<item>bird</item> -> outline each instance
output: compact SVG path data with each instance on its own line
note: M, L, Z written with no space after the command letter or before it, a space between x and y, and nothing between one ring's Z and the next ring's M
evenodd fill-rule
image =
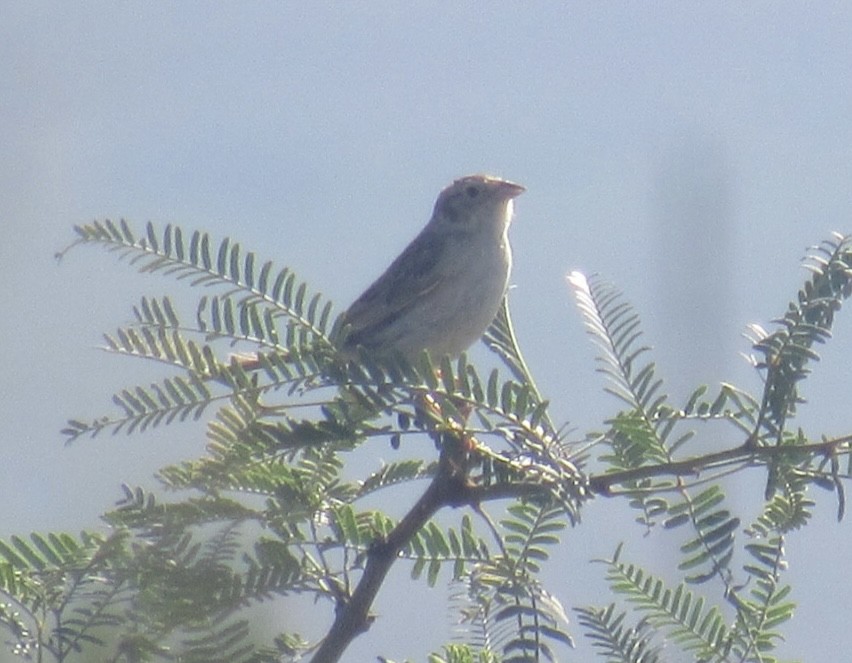
M457 179L439 193L429 222L384 272L342 313L343 337L340 348L344 356L355 358L361 350L376 358L400 356L411 361L425 350L434 358L458 356L481 337L495 317L508 286L512 263L512 254L508 233L514 211L514 199L526 190L519 184L490 175L474 174Z

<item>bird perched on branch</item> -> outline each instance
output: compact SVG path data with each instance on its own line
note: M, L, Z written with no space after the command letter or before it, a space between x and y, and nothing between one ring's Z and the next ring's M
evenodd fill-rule
M436 359L444 355L457 356L480 338L495 317L507 287L512 261L508 232L513 213L513 199L525 191L521 185L499 178L482 175L471 175L455 181L439 194L430 221L388 268L342 315L346 333L340 347L346 355L354 355L357 347L363 347L369 354L379 357L398 354L411 359L425 349Z

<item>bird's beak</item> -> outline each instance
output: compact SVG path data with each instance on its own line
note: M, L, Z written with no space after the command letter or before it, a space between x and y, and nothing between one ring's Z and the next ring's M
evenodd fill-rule
M526 191L525 187L519 184L505 180L501 180L500 185L500 192L508 199L512 199L520 195Z

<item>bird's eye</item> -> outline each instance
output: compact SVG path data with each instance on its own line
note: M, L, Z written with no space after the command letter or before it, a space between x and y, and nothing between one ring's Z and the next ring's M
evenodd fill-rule
M477 197L479 193L479 189L477 187L473 186L468 186L466 189L466 194L467 194L469 198L473 198Z

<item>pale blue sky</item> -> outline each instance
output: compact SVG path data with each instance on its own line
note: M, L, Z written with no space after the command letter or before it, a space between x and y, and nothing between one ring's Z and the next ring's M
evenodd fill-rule
M781 313L802 279L798 258L831 230L849 231L852 209L852 5L843 2L467 3L87 3L6 1L0 11L0 273L4 281L0 338L5 352L0 415L5 475L0 490L0 535L93 526L99 513L119 497L119 482L150 485L153 470L203 448L203 427L189 425L144 436L103 437L64 447L58 432L66 419L108 413L113 390L154 379L161 370L96 352L101 333L127 321L137 297L175 291L173 281L136 274L104 252L83 248L57 266L52 254L72 239L71 224L126 216L139 230L147 219L230 236L281 265L286 264L343 307L378 274L427 219L436 193L456 176L485 170L528 186L516 206L512 303L521 341L557 416L582 432L597 428L617 404L601 395L602 383L562 276L571 269L603 273L621 287L643 316L648 336L676 394L701 381L729 380L756 390L756 381L737 354L749 348L739 335L748 322L764 322ZM852 545L849 523L834 524L832 496L821 493L816 525L789 544L800 607L784 657L828 661L847 612L825 604L841 569ZM552 588L567 605L605 601L588 558L607 556L627 536L639 556L653 550L617 503L598 501L587 510L583 527L568 534L550 575ZM447 635L442 593L417 587L383 593L378 608L382 618L347 660L358 661L377 653L418 658ZM852 317L843 311L833 340L805 393L816 402L800 420L811 433L849 432ZM432 608L430 633L411 633L411 623L423 624L422 603L406 599L422 590ZM737 484L754 504L762 481L751 475ZM709 438L707 444L721 446L738 440Z

